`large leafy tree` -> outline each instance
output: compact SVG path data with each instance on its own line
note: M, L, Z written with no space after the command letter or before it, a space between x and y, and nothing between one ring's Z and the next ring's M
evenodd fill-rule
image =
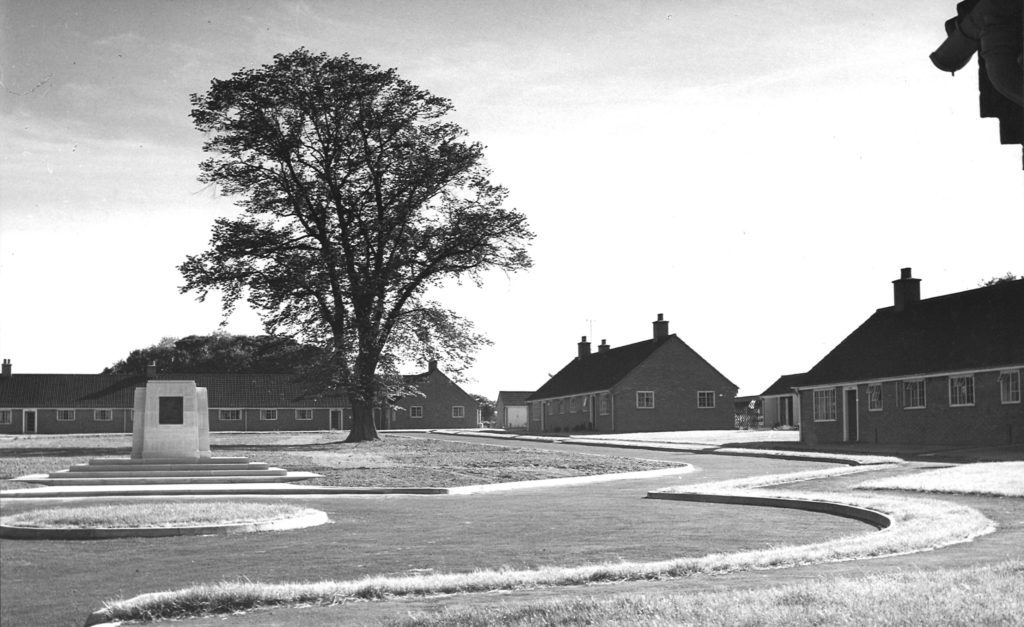
M195 291L201 301L212 291L221 291L225 316L243 299L262 316L267 332L287 334L326 349L324 373L347 390L354 412L350 442L377 438L370 409L389 389L397 364L411 358L440 358L455 372L469 363L473 352L484 340L468 321L428 297L430 290L464 278L478 282L487 270L517 271L531 266L525 246L532 237L523 214L504 206L508 190L489 181L490 171L483 165L483 146L468 140L465 130L448 119L453 104L400 78L397 73L346 55L335 57L299 49L257 69L242 69L225 80L214 80L206 93L192 95L194 125L208 137L203 148L211 156L201 163L201 181L216 184L224 195L236 197L240 213L216 220L208 251L190 257L179 267L186 281L181 291Z

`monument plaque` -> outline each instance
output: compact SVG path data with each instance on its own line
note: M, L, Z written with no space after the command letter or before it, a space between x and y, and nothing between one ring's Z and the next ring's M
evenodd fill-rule
M184 424L184 397L165 397L163 396L159 398L159 424Z
M179 381L149 380L144 388L135 389L132 459L189 459L210 458L208 397L206 388L198 388L194 381Z

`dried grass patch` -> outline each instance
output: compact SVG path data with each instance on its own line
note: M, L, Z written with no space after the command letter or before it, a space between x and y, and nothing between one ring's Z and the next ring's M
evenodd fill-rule
M1017 560L992 566L833 579L823 581L726 592L679 593L663 595L623 594L585 598L573 595L552 599L467 607L449 606L437 612L420 612L385 623L398 626L529 625L659 625L704 626L761 625L769 627L896 625L918 626L949 625L1021 625L1024 603L1019 591L1024 587L1024 562Z

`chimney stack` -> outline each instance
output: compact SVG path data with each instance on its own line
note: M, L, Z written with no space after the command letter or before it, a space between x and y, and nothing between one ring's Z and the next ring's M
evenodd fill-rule
M601 339L601 343L598 347L598 353L602 353L607 352L610 348L611 347L607 344L605 339Z
M10 378L12 375L12 365L10 359L4 359L2 363L2 371L0 371L0 378Z
M657 320L653 322L653 339L656 341L661 341L668 337L668 321L663 320L663 314L659 313L657 316Z
M901 312L913 304L920 301L920 285L921 279L916 278L912 278L912 269L908 267L901 269L901 278L893 281L894 307L896 312Z
M591 344L587 340L587 336L582 336L581 340L578 344L578 357L583 358L589 356L591 353Z
M156 378L157 374L157 361L152 361L146 366L145 373L145 379L152 379Z
M438 362L437 359L432 359L428 360L428 372L436 372L438 368L437 367Z

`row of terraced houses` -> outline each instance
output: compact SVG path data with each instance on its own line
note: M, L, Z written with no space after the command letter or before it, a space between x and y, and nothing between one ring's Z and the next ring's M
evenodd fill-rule
M208 391L210 431L342 430L350 427L352 415L351 406L343 390L314 393L294 374L245 374L161 373L154 364L138 375L76 374L15 374L10 360L4 359L0 376L0 434L25 433L67 434L78 433L132 432L134 388L144 387L147 379L194 381ZM427 371L405 377L418 393L389 400L372 410L375 423L380 429L460 428L475 427L478 421L479 403L439 369L436 361L430 361Z
M1013 280L954 294L921 300L919 280L906 267L893 283L894 304L879 309L806 373L782 376L760 396L765 426L799 427L802 441L810 445L846 442L909 444L1007 444L1024 442L1024 405L1021 401L1021 380L1024 375L1024 280ZM500 391L496 409L497 426L536 433L668 431L733 428L737 386L675 334L669 333L669 322L659 313L647 339L613 348L603 339L595 351L585 336L577 345L577 355L535 391ZM161 373L154 370L138 375L71 375L13 374L11 362L5 359L0 377L0 433L53 433L130 431L133 390L148 378L193 380L210 393L210 429L243 431L347 428L352 415L343 390L311 395L294 375L264 375ZM373 411L379 429L476 427L479 405L431 361L427 371L408 378L420 393L389 401Z

